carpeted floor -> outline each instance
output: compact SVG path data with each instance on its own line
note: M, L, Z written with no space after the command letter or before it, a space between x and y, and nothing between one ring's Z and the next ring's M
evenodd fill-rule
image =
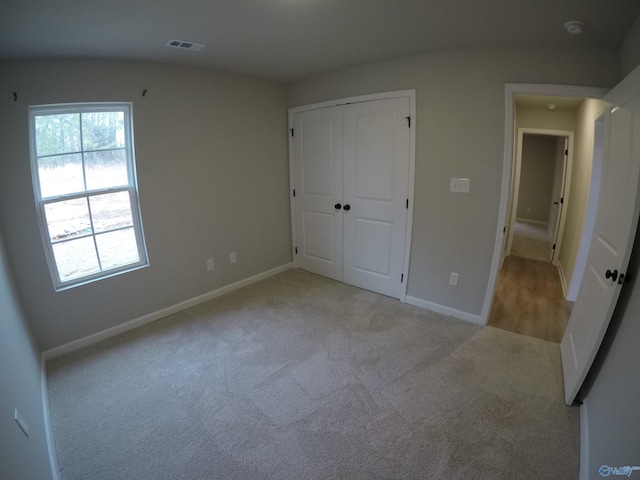
M547 226L516 221L513 226L514 230L511 251L511 255L517 256L540 261L550 262L551 258L551 242Z
M62 480L315 479L578 479L579 410L563 404L559 345L489 327L482 328L407 305L398 301L301 271L291 270L201 305L48 362L47 369L51 417Z

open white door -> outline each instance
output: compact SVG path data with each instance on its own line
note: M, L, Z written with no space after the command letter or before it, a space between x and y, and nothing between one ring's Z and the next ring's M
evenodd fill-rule
M593 237L579 294L561 344L561 349L566 403L570 405L574 401L591 366L607 329L622 287L622 277L626 271L638 222L638 186L640 170L640 67L638 67L604 98L610 106L605 116L605 150L600 195Z

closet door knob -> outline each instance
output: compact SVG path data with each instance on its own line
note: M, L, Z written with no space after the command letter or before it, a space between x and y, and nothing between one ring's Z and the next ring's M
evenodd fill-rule
M617 270L613 270L613 273L611 270L607 270L605 274L605 276L608 280L609 279L611 278L614 282L616 281L618 276L618 272Z
M340 203L336 203L334 206L334 208L338 210L342 208L341 204Z
M351 208L349 204L345 204L347 205L344 205L344 209L345 211L349 211Z

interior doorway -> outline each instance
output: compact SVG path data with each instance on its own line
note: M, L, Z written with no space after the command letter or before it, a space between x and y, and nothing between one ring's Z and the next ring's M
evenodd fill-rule
M510 206L511 213L507 230L508 240L506 244L505 256L514 255L541 261L551 261L554 265L558 265L558 254L562 243L567 202L569 197L571 181L574 135L573 131L567 131L536 128L518 128L516 141L517 152L514 164L514 175Z
M507 219L499 271L497 275L494 293L487 319L489 325L554 342L560 343L569 319L575 298L567 298L569 280L575 278L574 272L579 271L579 262L575 260L579 248L590 242L588 226L581 232L585 206L590 185L597 189L597 174L589 184L591 154L580 144L578 159L583 163L573 172L575 132L584 144L585 130L584 97L533 97L527 95L523 106L516 100L514 108L513 160ZM577 177L577 191L571 196L571 182ZM570 265L569 272L562 271L566 264ZM569 238L563 245L566 229ZM565 229L567 216L571 224ZM592 131L594 127L594 119L590 119ZM559 108L564 112L560 115L556 115ZM564 266L560 260L561 249ZM526 116L519 109L527 110Z

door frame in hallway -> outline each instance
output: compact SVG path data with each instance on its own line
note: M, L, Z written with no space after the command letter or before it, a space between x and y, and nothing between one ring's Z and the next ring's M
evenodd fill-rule
M506 232L508 236L506 243L505 256L510 256L513 239L513 229L516 218L516 213L518 201L521 178L521 169L523 150L523 141L525 135L544 135L544 136L565 138L567 142L568 155L565 155L565 163L561 190L564 201L560 206L560 211L556 236L556 253L560 250L564 229L566 215L565 215L569 197L571 180L574 146L574 132L570 131L538 128L517 128L516 155L514 159L513 174L513 187L510 200L509 200L511 213ZM557 254L552 257L552 265L558 265ZM551 238L552 246L555 238ZM501 259L502 264L505 259Z

